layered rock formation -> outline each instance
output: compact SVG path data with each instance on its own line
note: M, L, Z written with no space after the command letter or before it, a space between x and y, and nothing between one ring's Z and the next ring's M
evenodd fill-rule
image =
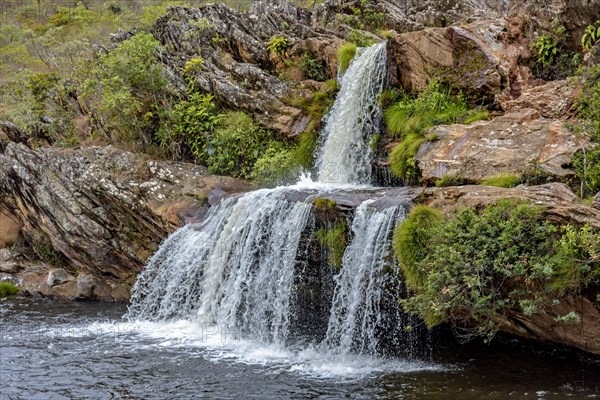
M67 267L72 275L91 274L112 285L117 294L88 295L89 291L66 290L60 285L37 286L45 281L45 276L38 278L22 275L31 272L30 263L19 269L14 263L9 267L3 266L2 270L18 271L17 278L23 276L27 291L69 297L85 297L126 300L129 290L120 290L120 284L132 285L135 277L135 271L139 271L164 238L183 223L198 220L205 206L215 203L223 196L233 192L249 190L248 184L232 178L208 175L204 168L190 164L153 161L146 156L117 149L111 146L76 149L43 148L34 151L21 144L9 143L0 158L0 205L11 218L23 225L21 230L27 241L40 248L37 253L55 252L44 261ZM38 275L48 273L47 266L32 272Z

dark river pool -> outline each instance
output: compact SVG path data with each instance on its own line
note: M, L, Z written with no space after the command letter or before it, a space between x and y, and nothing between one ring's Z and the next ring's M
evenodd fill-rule
M239 338L235 333L182 321L167 323L128 322L121 319L126 310L124 305L83 302L62 302L27 299L0 300L0 399L169 399L192 398L221 399L536 399L600 399L600 364L571 351L536 348L513 340L491 347L474 345L436 350L431 357L424 360L382 359L372 357L325 354L307 345L297 349L271 346Z

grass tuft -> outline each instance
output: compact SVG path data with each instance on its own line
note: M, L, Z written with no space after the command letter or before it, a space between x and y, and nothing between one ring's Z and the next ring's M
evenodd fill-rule
M494 176L483 180L480 184L484 186L492 186L504 188L512 188L517 186L523 182L521 176L513 174L499 174L501 175Z

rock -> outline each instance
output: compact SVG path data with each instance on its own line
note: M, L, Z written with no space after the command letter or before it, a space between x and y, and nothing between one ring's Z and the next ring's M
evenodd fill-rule
M530 28L541 30L552 31L558 26L563 26L566 30L572 49L580 49L580 39L583 32L587 26L596 22L600 13L600 1L596 0L514 0L510 1L508 18L518 18L526 15L529 22Z
M22 225L15 216L14 216L7 210L1 207L0 208L0 249L1 249L15 242L16 242Z
M533 109L540 113L541 116L548 118L561 118L569 116L575 112L573 108L581 89L578 84L570 82L566 80L553 81L537 86L528 87L520 93L518 97L502 101L501 106L508 113L517 111L521 109Z
M76 296L78 298L92 298L92 294L95 286L96 286L96 278L92 275L88 273L80 273L77 278L77 290L78 292Z
M462 21L470 22L485 19L496 19L502 17L508 10L508 0L490 0L486 1L470 0L436 0L408 1L388 1L376 0L376 10L385 13L386 19L386 26L399 32L405 32L421 30L427 27L444 27ZM353 15L358 1L327 0L324 5L330 21L337 14Z
M401 34L388 42L388 75L393 86L400 86L407 91L423 91L431 80L447 80L463 91L493 102L506 85L507 87L509 72L508 64L504 59L503 47L498 38L504 29L503 22L489 21L485 23L473 24L459 27L437 28Z
M600 310L588 298L571 294L566 294L560 297L558 304L552 305L543 313L537 313L529 316L513 310L508 310L507 317L500 329L505 332L529 339L556 343L581 349L596 355L600 355ZM560 318L574 311L579 317L579 321L560 321Z
M415 158L421 170L424 179L431 181L449 174L462 177L468 181L475 182L501 174L521 174L535 163L546 173L558 178L564 178L574 173L570 170L562 166L571 163L573 156L586 142L572 134L560 120L543 118L537 111L528 108L492 119L468 125L455 125L434 127L428 131L437 136L437 141L424 143L420 148Z
M67 282L73 281L75 278L71 275L67 273L64 269L60 268L49 270L46 282L49 287L53 287L59 285L61 285Z
M209 175L203 167L190 164L148 160L145 156L124 151L110 146L78 149L40 148L34 151L21 144L9 143L0 159L0 207L11 210L23 226L22 230L32 242L50 240L52 247L64 257L70 270L102 277L99 281L119 284L126 282L132 283L135 272L140 270L165 237L183 223L197 221L210 205L226 194L250 189L250 184L232 178ZM25 272L33 279L31 292L46 293L39 286L37 275L47 274L48 266L34 266L28 264ZM77 286L75 282L68 296L77 297ZM209 202L196 200L197 193L203 193Z
M158 19L153 29L155 37L163 44L164 48L161 58L168 71L169 80L183 95L186 87L183 74L185 63L194 57L200 56L204 61L200 70L194 73L194 84L199 91L212 93L220 104L254 114L258 122L267 127L291 135L296 135L305 129L307 121L300 109L286 104L287 99L298 96L306 97L306 90L296 89L297 83L284 80L275 75L279 64L284 65L281 59L270 54L267 47L271 38L282 36L288 40L287 59L292 60L306 54L324 65L330 77L334 77L337 70L336 50L343 41L334 32L318 27L313 28L310 11L286 2L256 2L251 13L241 14L221 4L210 4L200 8L170 7L166 15Z
M495 203L503 199L513 199L543 206L547 208L545 212L546 216L549 220L559 224L569 224L582 225L587 224L600 229L600 209L582 204L580 199L563 183L550 183L545 185L533 186L519 186L515 188L505 188L470 185L441 188L431 187L419 192L416 188L413 199L443 210L447 213L455 207L480 207Z
M25 143L29 137L26 132L19 128L18 126L11 122L5 121L0 121L0 149L4 150L3 149L8 143L10 141Z

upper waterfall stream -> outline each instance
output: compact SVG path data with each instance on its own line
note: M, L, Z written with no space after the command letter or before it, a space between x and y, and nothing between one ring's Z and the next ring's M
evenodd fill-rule
M292 351L296 360L310 360L312 368L337 369L341 365L365 364L367 370L390 367L387 363L374 357L378 352L377 328L381 323L380 306L385 267L391 263L391 233L398 220L404 216L406 203L383 206L368 198L356 208L351 226L350 241L344 252L341 269L333 278L334 289L325 337L308 339L302 332L292 332L291 322L294 318L295 278L303 272L298 269L298 254L306 244L303 235L310 233L312 201L319 196L343 190L351 192L354 184L363 185L355 189L364 191L370 177L370 153L367 138L378 130L381 114L376 100L384 85L386 44L380 43L369 48L357 50L357 56L341 79L341 89L324 126L317 162L318 182L304 180L293 186L259 190L227 198L212 208L202 223L184 226L168 238L140 274L134 288L127 318L137 321L151 321L150 326L162 323L173 324L170 329L196 330L218 332L224 342L235 337L246 351L271 346L267 353L287 354ZM395 364L399 369L430 368L424 364ZM294 337L305 337L299 343ZM280 357L272 354L266 358Z

